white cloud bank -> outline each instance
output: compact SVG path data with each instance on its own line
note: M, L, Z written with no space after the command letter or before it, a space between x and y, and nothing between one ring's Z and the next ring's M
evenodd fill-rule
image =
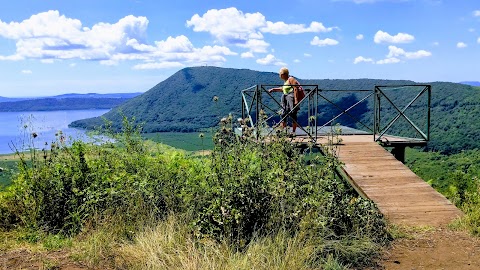
M480 10L475 10L473 13L474 16L476 17L480 17Z
M95 24L91 28L83 26L79 20L60 15L59 11L52 10L34 15L24 21L7 23L0 20L0 37L16 40L16 52L12 55L0 55L0 60L7 60L16 61L26 59L38 59L47 63L55 60L74 59L98 61L106 65L114 65L121 61L136 60L145 63L134 66L137 69L179 67L185 65L216 64L226 61L225 56L237 54L223 46L205 46L197 49L186 36L170 37L162 41L156 41L154 45L146 44L146 32L148 25L148 19L144 17L127 16L112 24L103 22Z
M282 66L286 66L287 64L278 59L273 55L272 54L268 54L265 58L261 58L256 60L257 63L263 65L271 65Z
M402 43L409 43L415 40L414 36L406 33L397 33L399 34L393 36L386 32L380 30L375 34L374 38L374 42L378 44L381 43L395 43L393 44Z
M373 63L374 61L374 60L370 58L366 58L362 56L359 56L354 59L354 64L357 64L362 62Z
M232 45L247 49L250 53L266 53L270 45L265 39L264 34L285 35L305 33L326 33L338 28L336 27L325 27L321 22L313 21L308 25L302 24L288 24L282 21L276 22L267 21L264 15L258 12L254 13L244 13L234 7L223 9L211 9L202 15L196 14L191 17L186 23L187 27L191 27L196 32L208 32L220 43L227 46ZM332 40L327 40L326 43L332 43ZM258 60L263 63L265 58ZM315 44L321 46L320 44Z
M331 0L334 2L352 2L356 4L370 4L383 1L388 1L386 0Z
M318 37L316 35L310 43L312 45L321 47L326 46L332 46L337 45L340 43L336 40L328 38L322 40Z
M353 63L356 64L363 62L366 62L378 64L393 64L402 62L402 60L406 61L407 60L418 59L432 56L431 52L423 50L419 50L414 52L408 52L401 48L395 47L397 46L388 46L389 52L384 59L376 61L371 58L367 58L360 56L355 59Z
M466 48L468 45L466 43L462 42L458 42L456 45L457 48Z

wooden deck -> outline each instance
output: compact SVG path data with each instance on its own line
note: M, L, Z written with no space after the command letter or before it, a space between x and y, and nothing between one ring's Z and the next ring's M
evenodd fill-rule
M343 164L343 169L352 185L364 196L375 202L382 213L393 223L414 226L442 226L447 224L457 217L462 215L461 211L442 195L436 191L380 145L374 142L372 135L344 135L340 137L342 141L339 145L338 157ZM327 137L319 137L318 143L327 143Z

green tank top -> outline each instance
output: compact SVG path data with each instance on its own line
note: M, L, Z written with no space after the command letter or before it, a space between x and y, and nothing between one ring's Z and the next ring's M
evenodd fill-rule
M289 80L285 81L285 82L282 88L283 92L283 94L287 95L289 93L293 91L293 86L289 85Z

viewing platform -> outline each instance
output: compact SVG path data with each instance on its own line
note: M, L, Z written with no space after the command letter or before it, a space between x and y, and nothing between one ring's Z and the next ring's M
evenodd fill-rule
M335 149L335 154L341 162L340 173L360 195L373 201L384 215L394 224L414 226L444 226L463 214L459 209L404 165L406 147L426 147L430 136L430 113L431 87L426 85L375 86L373 90L322 90L316 85L303 86L307 95L295 108L299 107L304 119L293 120L289 115L280 118L281 102L267 91L272 85L258 85L242 91L242 118L248 124L244 127L253 128L257 138L275 136L275 130L279 128L281 122L288 121L297 123L298 128L290 141L303 148L316 147L323 149ZM398 95L391 95L394 91ZM242 133L241 128L238 133Z

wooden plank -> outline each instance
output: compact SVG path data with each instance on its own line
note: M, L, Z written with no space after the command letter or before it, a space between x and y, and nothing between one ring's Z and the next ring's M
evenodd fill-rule
M374 141L372 135L354 135L350 136L341 136L342 143L336 146L339 160L344 164L342 168L351 183L359 192L375 202L381 212L389 218L394 223L410 225L430 225L435 226L444 225L462 214L454 205L415 174ZM320 138L318 142L327 143L326 138Z

